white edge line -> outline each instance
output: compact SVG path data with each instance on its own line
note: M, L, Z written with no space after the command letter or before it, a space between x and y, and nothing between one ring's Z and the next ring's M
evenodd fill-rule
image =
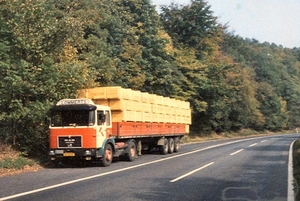
M295 141L293 141L290 146L289 152L288 171L288 188L287 201L294 201L295 199L295 193L293 187L294 182L293 175L293 146Z
M242 149L239 150L230 154L232 156L244 150Z
M251 147L257 145L257 143L256 143L249 145L249 147Z
M206 150L231 144L237 143L239 142L251 140L255 139L264 138L262 137L256 137L254 138L250 138L238 140L233 141L215 145L196 150L189 152L172 156L167 158L157 159L159 160L152 161L145 163L116 170L95 175L88 177L83 178L62 183L41 188L25 192L16 194L9 196L0 198L0 201L6 200L23 196L43 191L71 184L99 177L107 175L128 170L133 169L151 164L152 164L167 160L183 156L188 155Z
M177 181L190 175L207 167L215 163L213 162L210 163L199 168L189 172L185 174L170 181L172 183Z

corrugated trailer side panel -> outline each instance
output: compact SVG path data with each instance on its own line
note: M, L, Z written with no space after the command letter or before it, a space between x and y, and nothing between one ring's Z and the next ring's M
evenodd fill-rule
M161 135L162 133L162 124L158 123L152 123L151 126L151 131L149 132Z
M168 133L172 133L172 134L176 133L176 128L175 124L166 124L166 125L168 129L167 128Z
M178 133L182 133L183 134L187 133L186 127L189 125L181 124L176 124L176 132Z
M174 124L156 123L152 123L132 122L113 122L112 129L113 127L111 136L119 138L128 138L145 136L153 136L158 135L156 136L167 135L172 135L172 134L176 135L180 134L184 135L186 131L185 128L186 124Z

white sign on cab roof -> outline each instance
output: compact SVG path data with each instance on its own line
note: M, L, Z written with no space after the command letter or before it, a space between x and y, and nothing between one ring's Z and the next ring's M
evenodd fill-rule
M92 100L88 99L62 99L64 100L60 100L57 104L58 105L73 105L86 104L90 104L94 105L94 102Z

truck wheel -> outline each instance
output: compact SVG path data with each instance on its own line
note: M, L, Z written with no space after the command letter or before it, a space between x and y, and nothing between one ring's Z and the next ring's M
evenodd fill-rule
M103 166L105 167L109 166L112 162L113 156L113 152L112 148L110 144L106 144L105 146L104 153L101 160Z
M130 140L128 143L128 147L126 149L125 155L125 159L128 161L134 161L137 155L137 149L136 144L134 140Z
M171 136L169 139L168 137L168 153L173 153L174 151L174 140Z
M166 138L164 138L164 144L160 146L160 153L164 155L167 154L169 149L168 150L169 146L168 139Z
M179 143L179 139L180 138L176 137L174 139L174 152L178 152L179 150L180 144Z

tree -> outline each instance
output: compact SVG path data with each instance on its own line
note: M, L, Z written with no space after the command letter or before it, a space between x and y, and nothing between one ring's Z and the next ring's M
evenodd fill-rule
M2 2L1 11L1 23L5 23L6 32L1 33L9 36L2 39L4 44L7 44L5 51L9 56L6 60L5 65L1 66L1 90L0 99L2 100L0 105L1 111L0 119L2 127L6 134L2 138L10 141L21 150L28 153L34 153L39 149L46 148L47 138L47 131L48 124L47 113L52 105L59 99L76 95L76 90L86 84L89 72L84 61L78 60L77 53L74 42L78 36L80 25L75 19L69 16L63 16L61 12L56 12L55 8L56 4L51 4L50 1L37 0L28 2L18 1L6 1Z
M275 131L280 130L286 128L288 120L288 117L286 111L286 102L281 99L283 98L278 97L271 85L267 83L260 83L260 85L258 88L257 98L261 104L260 107L261 112L262 112L265 117L266 121L265 122L264 128L268 130Z
M172 38L174 42L175 46L182 44L186 46L195 48L197 51L197 58L202 59L203 54L210 51L211 45L207 42L211 40L209 39L215 40L217 36L218 32L221 27L217 22L217 17L213 16L213 12L211 11L209 6L206 1L200 0L191 0L190 4L184 6L173 3L169 6L161 6L162 13L161 14L162 21L164 28L167 32Z

